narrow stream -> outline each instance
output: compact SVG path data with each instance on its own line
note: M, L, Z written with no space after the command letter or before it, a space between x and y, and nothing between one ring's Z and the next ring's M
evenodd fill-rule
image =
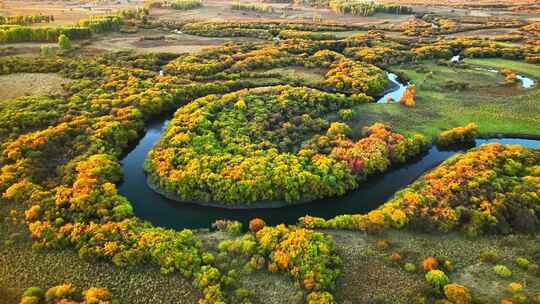
M358 189L343 196L318 200L311 203L274 209L234 210L200 206L187 203L182 203L169 200L151 190L146 183L146 177L143 171L143 164L148 152L154 145L169 121L169 117L155 120L148 125L146 134L137 145L122 161L124 180L119 186L119 193L127 197L133 206L136 215L140 218L159 226L177 229L190 228L208 228L215 220L227 218L240 221L245 223L254 217L260 217L270 224L293 223L306 214L328 218L341 214L362 213L375 209L387 200L397 191L407 186L423 173L437 165L454 154L464 150L446 151L440 150L435 146L415 161L392 170L383 175L374 177L360 185ZM540 140L534 140L503 138L504 139L477 140L476 145L491 142L499 142L505 144L519 144L529 147L540 148Z
M389 88L382 97L380 97L377 101L377 103L390 103L399 102L399 101L403 95L407 87L407 84L403 84L399 79L397 75L393 73L387 72L387 74L388 78L391 83Z

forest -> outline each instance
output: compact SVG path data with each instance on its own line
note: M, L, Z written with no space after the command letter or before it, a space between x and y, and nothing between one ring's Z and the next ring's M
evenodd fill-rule
M179 303L220 304L299 303L314 304L355 303L516 303L537 304L540 300L540 154L537 104L540 54L538 22L521 19L428 14L405 17L401 23L383 22L369 24L287 20L226 21L183 19L170 34L171 20L160 21L159 14L190 14L216 5L189 0L165 2L103 16L84 17L71 25L47 25L59 17L46 15L16 15L0 18L0 44L34 43L35 54L0 56L0 80L7 79L11 90L20 85L9 78L18 75L57 75L65 80L56 94L29 94L0 100L0 265L0 302L94 304L170 302L165 293L181 292ZM180 212L223 213L219 220L177 230L150 220L121 188L130 176L125 160L154 129L149 128L156 121L165 121L145 159L136 165L145 177L136 187L151 189ZM172 37L219 39L217 45L193 52L97 51L97 46L108 39L135 37L137 43L169 43ZM315 6L356 17L411 15L418 7L346 1L308 2L297 5ZM510 29L511 37L448 36L444 35L491 29ZM108 268L106 277L85 273L64 274L71 265ZM251 12L268 13L255 4L226 4L227 13ZM172 282L150 291L135 290L135 277L149 284L159 282L153 274ZM350 197L353 207L339 209L337 198ZM66 255L54 267L44 262L56 254ZM290 221L284 215L301 210L303 216ZM37 266L19 273L17 264ZM391 184L400 182L406 185L394 191ZM277 223L270 208L281 212ZM401 97L386 96L402 89Z

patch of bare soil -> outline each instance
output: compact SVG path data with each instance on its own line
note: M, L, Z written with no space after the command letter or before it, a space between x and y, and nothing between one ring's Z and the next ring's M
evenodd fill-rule
M18 97L32 95L56 95L64 93L63 85L71 81L56 74L48 73L19 73L17 74L13 74L0 76L0 100L16 98Z

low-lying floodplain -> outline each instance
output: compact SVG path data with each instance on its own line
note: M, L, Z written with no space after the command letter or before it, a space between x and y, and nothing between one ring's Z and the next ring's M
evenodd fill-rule
M0 3L0 304L41 304L183 303L214 304L358 304L385 303L442 304L540 304L540 29L538 4L527 1L432 2L426 1L270 1L266 3L186 0L138 2L39 2L10 0Z

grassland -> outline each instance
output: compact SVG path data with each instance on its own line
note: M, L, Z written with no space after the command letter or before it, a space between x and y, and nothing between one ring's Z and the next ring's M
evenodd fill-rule
M68 83L68 80L56 74L42 73L21 73L17 74L0 76L0 100L7 99L30 95L57 95L63 93L62 85Z
M343 274L338 282L337 299L339 303L365 304L370 303L409 303L424 290L430 288L423 279L424 273L420 270L419 262L428 255L449 259L454 264L454 268L448 275L452 282L467 286L481 303L496 303L495 299L507 296L506 287L511 282L520 282L525 286L524 293L533 294L540 289L540 280L515 265L514 259L525 256L532 260L540 253L539 236L489 236L472 239L468 239L458 234L421 234L403 231L389 231L381 235L368 235L336 230L323 230L333 236L336 242L340 255L344 260ZM480 254L488 251L494 253L502 259L497 263L507 265L513 272L512 278L499 279L492 270L493 264L482 262ZM393 252L399 252L402 257L402 262L409 262L417 265L417 271L410 273L406 272L389 258ZM378 240L386 240L391 246L387 249L381 250L377 246Z
M455 67L439 65L435 62L428 62L412 65L393 66L392 70L405 75L417 86L417 103L415 108L407 108L397 104L373 104L365 106L357 107L360 127L378 121L388 123L399 131L406 133L420 132L433 137L443 130L472 122L476 122L479 126L481 135L507 134L540 136L540 115L537 110L540 97L540 91L535 87L526 91L518 85L512 86L505 85L502 75L474 69L473 64L486 67L501 68L509 68L520 73L536 78L540 77L540 68L536 65L501 59L477 59L466 61L471 64L467 67ZM465 89L448 88L454 83L466 85Z

